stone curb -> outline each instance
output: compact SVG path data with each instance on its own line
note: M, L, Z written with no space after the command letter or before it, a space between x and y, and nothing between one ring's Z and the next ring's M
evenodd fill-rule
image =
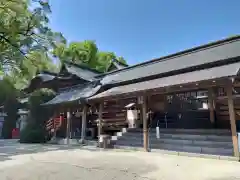
M230 161L240 161L239 158L231 156L223 156L217 155L205 154L195 153L183 152L175 151L165 150L155 149L151 149L149 152L165 154L171 155L184 156L191 157L195 157L211 159L227 160ZM116 145L114 146L115 150L120 151L124 151L128 152L133 151L144 151L144 149L139 147L120 146L119 146Z

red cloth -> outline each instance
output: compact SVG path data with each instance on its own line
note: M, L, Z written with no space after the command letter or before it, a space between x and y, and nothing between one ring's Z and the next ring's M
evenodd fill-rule
M20 132L18 128L14 128L12 131L12 138L14 139L19 138L20 134Z

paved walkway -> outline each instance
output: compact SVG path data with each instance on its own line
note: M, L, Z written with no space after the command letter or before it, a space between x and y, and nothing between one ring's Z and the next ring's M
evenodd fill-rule
M87 150L79 149L79 147L48 146L38 145L23 145L12 142L4 145L0 143L0 156L4 156L0 162L0 179L3 180L233 180L240 179L240 162L220 160L187 157L171 155L167 155L156 153L134 152L100 151L95 149ZM23 151L18 154L19 149ZM11 151L10 155L7 151Z

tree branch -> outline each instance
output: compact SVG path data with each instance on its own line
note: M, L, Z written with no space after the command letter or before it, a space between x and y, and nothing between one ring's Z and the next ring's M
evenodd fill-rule
M34 60L30 58L27 56L26 57L26 53L21 50L18 46L14 44L8 39L2 35L0 35L0 39L1 38L4 40L18 51L27 59L29 59L35 67L38 67L38 65L34 63Z

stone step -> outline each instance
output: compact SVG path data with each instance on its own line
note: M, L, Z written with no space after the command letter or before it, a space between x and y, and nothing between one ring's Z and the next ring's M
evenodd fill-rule
M227 129L162 129L161 127L160 132L163 133L180 134L193 134L200 135L204 134L213 135L231 135L231 131ZM142 134L143 130L144 129L139 128L136 128L132 129L128 129L128 132L141 132ZM149 132L153 132L154 134L156 132L156 128L151 128L150 127Z
M226 141L230 142L232 141L232 137L231 136L219 135L206 135L188 134L176 134L164 133L160 133L160 138L169 138L174 139L191 140L195 140L212 141L216 141L221 142L221 141L225 142ZM124 134L124 137L132 137L140 138L144 135L141 133L132 132L128 132ZM156 133L150 132L149 133L149 137L152 138L156 137Z
M174 151L188 152L195 153L212 154L217 155L221 155L232 156L233 154L233 149L231 148L221 148L203 147L196 146L182 145L184 146L169 144L163 144L159 145L153 144L150 147L150 149L160 149ZM143 148L143 144L142 142L133 144L128 144L125 142L119 143L121 142L117 142L116 145L117 146L135 147Z
M163 144L161 143L172 144L184 145L197 146L214 147L227 147L232 148L233 146L231 141L214 141L196 140L192 140L180 139L162 138L159 139L155 138L149 138L149 142L152 144ZM132 143L137 142L143 142L143 138L141 137L129 137L123 136L118 138L118 141L128 141Z

